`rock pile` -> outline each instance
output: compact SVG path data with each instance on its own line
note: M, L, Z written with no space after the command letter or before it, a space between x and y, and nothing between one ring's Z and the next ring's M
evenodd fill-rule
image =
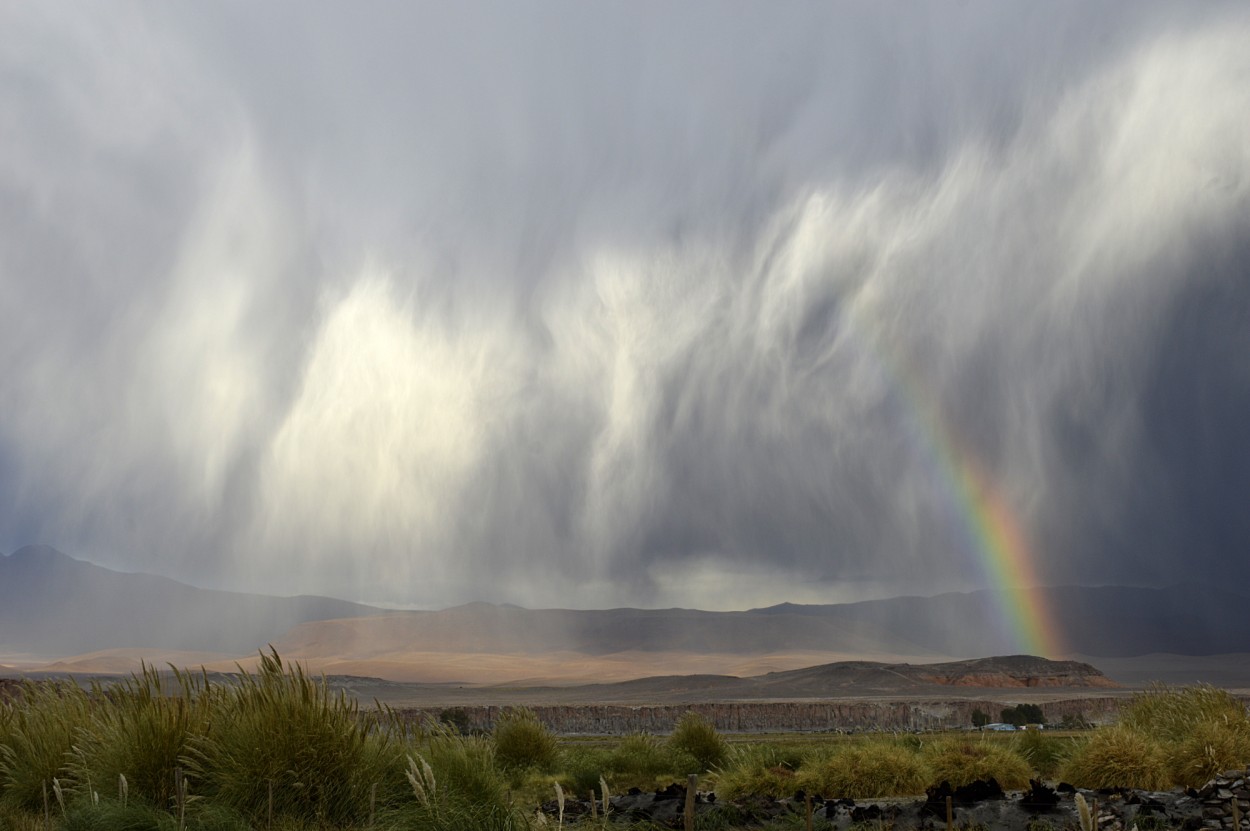
M1207 828L1244 829L1250 828L1250 771L1231 770L1224 773L1212 780L1191 795L1201 801L1204 824Z

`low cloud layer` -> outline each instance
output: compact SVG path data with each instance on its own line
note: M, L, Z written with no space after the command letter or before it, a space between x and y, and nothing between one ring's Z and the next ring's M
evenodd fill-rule
M41 541L111 567L157 572L203 584L434 607L475 599L558 606L667 605L738 607L980 587L987 580L949 471L950 456L979 467L1020 525L1045 584L1250 580L1250 429L1250 11L1236 2L1192 8L974 3L921 13L912 7L590 7L570 5L350 10L331 5L79 8L48 3L0 11L0 297L0 549Z

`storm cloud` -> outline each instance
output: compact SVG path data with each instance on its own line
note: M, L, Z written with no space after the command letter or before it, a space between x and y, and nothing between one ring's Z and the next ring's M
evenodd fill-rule
M206 585L428 606L478 599L554 606L669 605L734 607L979 587L986 578L943 459L977 466L1021 526L1044 584L1250 580L1250 9L1243 5L972 3L924 7L901 4L428 4L27 5L0 10L0 548L41 542L111 567L156 572Z

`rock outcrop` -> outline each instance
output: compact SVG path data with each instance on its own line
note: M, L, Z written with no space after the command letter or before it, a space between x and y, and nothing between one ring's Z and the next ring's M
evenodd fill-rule
M705 718L720 731L738 733L790 731L840 731L957 729L971 725L973 710L997 713L1012 703L978 700L888 701L836 700L805 702L727 702L645 706L605 705L572 705L530 706L541 722L557 734L622 735L637 732L668 734L685 713L692 710ZM1126 699L1109 697L1048 701L1039 704L1048 722L1061 722L1065 716L1079 716L1091 722L1109 721ZM490 730L507 707L499 706L467 706L455 708L462 723L471 729ZM431 708L399 710L408 721L438 720L443 710Z

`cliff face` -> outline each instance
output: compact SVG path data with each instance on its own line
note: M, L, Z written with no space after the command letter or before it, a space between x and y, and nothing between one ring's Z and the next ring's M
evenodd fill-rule
M665 734L671 732L680 718L690 710L701 715L721 731L735 733L799 731L848 731L962 728L971 724L973 711L978 709L993 717L1013 703L974 700L926 701L832 701L814 702L738 702L648 706L586 705L534 706L530 708L549 729L559 734L622 735L634 732ZM1039 705L1049 722L1059 722L1066 716L1079 716L1094 722L1109 720L1127 699L1102 697L1047 702ZM498 706L468 706L455 709L464 711L466 726L489 731L506 708ZM401 710L403 717L411 721L439 720L441 708Z
M1006 656L940 664L918 668L920 677L927 683L965 687L1009 688L1018 687L1078 687L1115 688L1120 686L1090 664L1073 661L1055 661L1029 656Z

